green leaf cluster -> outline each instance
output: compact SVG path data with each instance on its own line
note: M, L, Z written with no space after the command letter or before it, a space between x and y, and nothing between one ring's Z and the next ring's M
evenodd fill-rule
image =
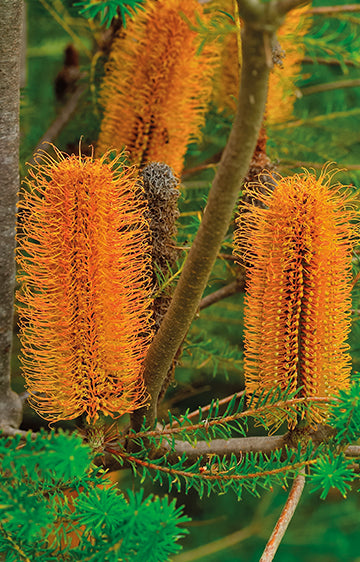
M62 432L52 433L41 432L34 438L29 434L23 442L18 435L14 438L0 438L0 469L2 477L0 488L0 553L6 554L5 561L36 560L47 562L58 560L79 560L112 562L119 561L144 561L157 562L166 560L181 548L177 540L188 531L178 527L189 520L175 504L175 500L150 496L145 499L143 491L135 493L129 492L127 498L114 487L104 473L92 464L93 455L89 446L84 444L80 436Z
M344 454L335 454L330 450L328 455L320 456L312 470L310 477L310 480L314 487L311 491L322 490L320 497L325 500L331 488L332 489L338 489L344 498L351 487L350 483L356 478L356 473L350 467L352 461L345 458Z
M99 16L100 25L106 25L107 28L110 27L112 20L120 15L124 27L126 27L126 18L129 17L131 18L138 9L143 9L143 4L145 0L98 0L97 2L93 2L90 0L84 0L74 4L81 8L79 13L90 19L94 19Z
M336 439L338 443L350 443L355 441L360 438L360 382L359 380L352 384L349 390L340 390L338 398L333 404L331 412L332 415L331 424L337 431Z

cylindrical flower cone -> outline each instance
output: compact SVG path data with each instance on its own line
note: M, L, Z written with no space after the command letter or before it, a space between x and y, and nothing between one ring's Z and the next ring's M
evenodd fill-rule
M249 264L244 320L245 330L245 355L244 364L246 391L256 396L278 389L294 391L301 387L300 396L312 398L324 397L329 399L341 389L349 388L351 361L346 340L350 331L351 291L351 268L352 250L355 228L350 221L355 216L349 195L340 185L331 186L331 175L323 174L319 179L309 173L283 178L274 176L272 185L250 184L247 189L248 201L260 200L264 209L244 202L238 221L238 229L235 236L235 253ZM306 415L309 424L326 422L328 409L325 405L313 403ZM266 417L269 424L280 422L270 412ZM288 416L288 424L294 425L294 417Z
M164 162L172 168L177 176L181 173L188 144L199 137L211 91L211 79L216 52L215 47L207 44L201 47L201 38L191 26L198 26L195 15L202 16L202 6L195 0L159 0L155 2L147 2L143 11L139 10L127 27L125 36L120 35L114 41L107 73L102 87L101 100L104 110L97 150L99 154L112 147L119 149L126 145L131 162L141 167L151 161Z
M296 85L296 81L301 74L301 67L305 52L305 48L303 38L309 30L312 20L311 16L309 13L310 4L305 6L291 11L287 14L284 22L277 33L280 50L280 58L283 56L282 60L275 64L269 78L269 87L266 111L266 121L269 125L286 122L292 118L293 114L294 105L298 96L298 89Z
M52 421L74 418L85 413L88 423L96 420L99 412L115 417L134 410L146 401L142 378L142 362L151 338L151 280L149 234L143 199L136 169L132 167L120 167L119 158L110 163L90 157L66 156L55 150L57 156L38 155L20 205L21 221L18 237L18 257L20 290L18 294L22 351L22 364L31 403L41 416Z
M265 122L270 125L284 122L291 119L295 102L297 98L297 91L296 82L301 72L301 66L305 51L303 37L308 32L312 20L309 14L309 5L289 12L277 33L278 42L273 51L274 64L269 77L269 86ZM231 115L235 114L239 89L241 58L241 45L239 41L239 34L235 29L230 31L224 41L220 56L220 67L215 77L214 83L213 100L217 107ZM232 7L233 3L228 0L220 0L213 4L213 9L217 11L221 7L235 17L236 16Z

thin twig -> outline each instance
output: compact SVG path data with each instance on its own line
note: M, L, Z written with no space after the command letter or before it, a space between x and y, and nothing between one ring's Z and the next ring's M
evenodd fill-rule
M56 138L72 116L78 104L81 97L84 93L87 87L84 85L79 85L63 107L58 115L43 136L35 148L34 153L36 153L40 148L46 152L49 150L50 146L43 143L51 143ZM35 161L32 157L28 163L28 165L33 165Z
M173 425L165 429L158 429L146 431L137 431L139 432L129 434L130 439L134 439L152 437L164 437L182 433L185 427L187 431L195 431L201 429L213 427L218 425L222 425L240 419L256 416L270 409L281 408L303 404L308 402L323 403L329 403L329 397L302 397L300 398L294 398L287 400L281 400L272 404L268 404L258 407L255 406L244 411L229 415L208 420L203 420L199 423L182 426Z
M227 285L208 295L201 300L199 307L200 311L218 302L239 292L243 292L245 287L245 276L244 279L238 281L238 280L234 281Z
M219 163L219 159L215 162L211 161L211 162L202 164L188 169L185 169L182 174L182 178L184 178L188 176L193 174L198 173L207 169L213 169L215 170Z
M187 470L183 470L172 467L159 464L142 459L115 449L113 451L109 446L108 451L116 456L120 457L127 461L136 465L168 474L180 476L184 478L195 479L197 478L208 481L228 481L232 480L236 481L249 480L255 479L264 476L268 476L285 473L290 471L294 471L316 463L318 459L312 459L301 461L297 463L285 465L277 468L262 471L260 470L253 473L248 473L234 474L232 469L225 473L223 472L217 473L207 469L202 472L191 472Z
M360 278L360 273L359 271L353 279L351 285L351 289L353 289L359 280Z
M303 168L304 167L306 168L323 169L325 162L321 163L304 161L286 160L281 160L278 165L281 167L282 166L287 166ZM346 170L360 170L360 165L354 164L344 164L344 168L346 168ZM338 165L341 166L341 164Z
M36 439L36 438L38 434L29 430L28 431L12 428L14 427L6 426L1 426L0 429L1 434L6 436L13 437L17 435L19 435L24 438L30 435L32 439Z
M229 402L234 398L234 394L232 394L218 401L217 402L218 406L223 405ZM198 417L200 413L200 408L198 408L198 409L186 415L186 418L189 419L196 417ZM201 408L201 412L202 414L208 411L209 411L213 404L209 404ZM245 394L245 391L241 391L235 394L236 398L239 398ZM178 425L178 422L173 422L172 427ZM167 428L171 427L169 423L164 427Z
M305 483L305 478L304 474L299 474L294 480L292 487L287 500L270 538L261 557L260 562L271 562L273 559L295 511L303 491Z
M173 558L174 562L192 562L196 560L203 559L207 560L209 556L232 547L254 535L259 528L259 525L255 522L241 529L214 541L208 542L205 544L191 550L183 553Z
M272 127L277 130L281 130L298 127L306 125L312 125L315 123L320 123L326 121L337 119L353 117L360 115L360 108L356 107L356 108L349 110L333 112L328 114L317 115L313 117L306 119L299 119L278 124L274 124Z
M310 95L316 93L320 93L337 89L349 88L356 87L360 87L360 79L351 79L347 80L340 80L328 83L323 83L310 86L301 89L301 93L303 96Z
M327 65L340 66L344 65L349 66L358 66L355 61L349 60L347 59L343 61L339 61L338 59L334 59L319 57L305 57L302 59L302 63L311 64L323 64Z
M351 4L347 5L324 6L322 6L314 7L309 9L307 12L313 14L328 14L337 13L356 12L360 11L360 5L358 4Z

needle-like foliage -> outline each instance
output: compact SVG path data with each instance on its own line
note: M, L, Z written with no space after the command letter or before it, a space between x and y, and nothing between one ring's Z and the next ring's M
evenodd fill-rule
M99 16L100 24L109 27L113 19L120 15L124 27L126 27L126 17L133 17L134 13L139 9L143 9L144 0L100 0L94 1L85 0L74 4L80 8L80 13L89 19L93 19Z
M78 435L59 434L40 432L34 440L29 434L21 444L19 436L13 439L0 438L0 470L2 474L2 484L0 488L0 553L6 554L6 561L13 562L36 560L43 562L78 560L113 562L121 560L134 561L165 562L182 547L176 542L188 531L180 527L189 520L175 504L166 497L149 496L145 499L143 491L134 493L130 491L125 495L115 488L102 471L91 464L93 457L90 447L84 444ZM84 540L74 542L72 537L84 535Z

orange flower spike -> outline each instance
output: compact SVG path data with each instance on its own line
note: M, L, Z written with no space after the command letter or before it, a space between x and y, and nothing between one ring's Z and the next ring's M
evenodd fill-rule
M150 262L149 236L136 168L120 168L118 158L111 163L87 157L65 156L55 149L56 158L38 154L37 164L30 172L28 188L20 205L22 222L18 237L19 282L23 285L18 295L23 369L32 404L39 414L52 421L74 418L85 413L89 422L97 419L99 411L114 417L132 411L145 402L145 394L141 376L142 362L151 337Z
M202 6L195 0L159 0L155 2L147 2L143 11L139 11L128 25L125 36L121 35L115 39L107 72L102 88L101 101L105 109L97 149L100 154L111 147L119 148L126 146L132 162L140 167L151 161L166 162L178 176L182 170L185 153L189 143L199 137L201 127L204 123L205 113L211 94L211 77L216 56L216 45L204 45L199 53L201 39L191 25L197 26L196 15L202 16Z
M267 124L271 125L287 121L292 117L294 104L297 97L296 81L301 71L301 65L305 50L303 42L303 38L310 28L312 19L308 13L309 5L290 11L287 15L283 24L279 29L277 35L279 43L279 64L274 64L269 80L268 96L265 119ZM235 115L239 86L241 61L241 43L239 39L239 29L229 32L225 39L220 58L220 66L215 78L213 94L213 101L221 111L226 111L232 115ZM213 10L223 9L232 14L237 19L233 9L234 3L229 0L221 0L213 3ZM283 61L280 55L284 54Z
M350 197L339 184L331 187L331 175L324 173L318 179L309 172L285 178L272 176L275 186L252 183L247 188L248 200L260 199L266 209L243 202L243 210L237 222L239 227L235 235L235 253L250 263L245 304L245 356L244 367L247 392L256 396L277 388L286 389L290 383L292 391L302 386L302 395L306 397L328 397L349 386L351 362L346 341L350 329L351 291L351 264L353 240L356 228L349 221L355 216ZM307 414L309 423L326 422L327 412L326 407L313 405ZM277 422L269 413L268 423ZM288 418L289 426L294 422Z
M297 98L297 94L296 81L301 73L301 66L305 51L303 40L304 35L308 32L311 25L312 19L308 13L309 9L309 5L290 11L287 15L283 24L279 29L277 35L281 50L285 55L280 66L275 64L269 78L269 87L266 114L266 122L270 125L277 123L282 123L292 118L294 104Z
M214 76L213 85L212 99L216 107L222 112L226 112L231 116L235 116L239 90L240 76L242 61L241 28L241 24L236 7L236 0L216 0L209 5L216 17L216 13L225 13L230 15L234 20L235 24L232 30L229 24L229 30L220 46L220 61Z

